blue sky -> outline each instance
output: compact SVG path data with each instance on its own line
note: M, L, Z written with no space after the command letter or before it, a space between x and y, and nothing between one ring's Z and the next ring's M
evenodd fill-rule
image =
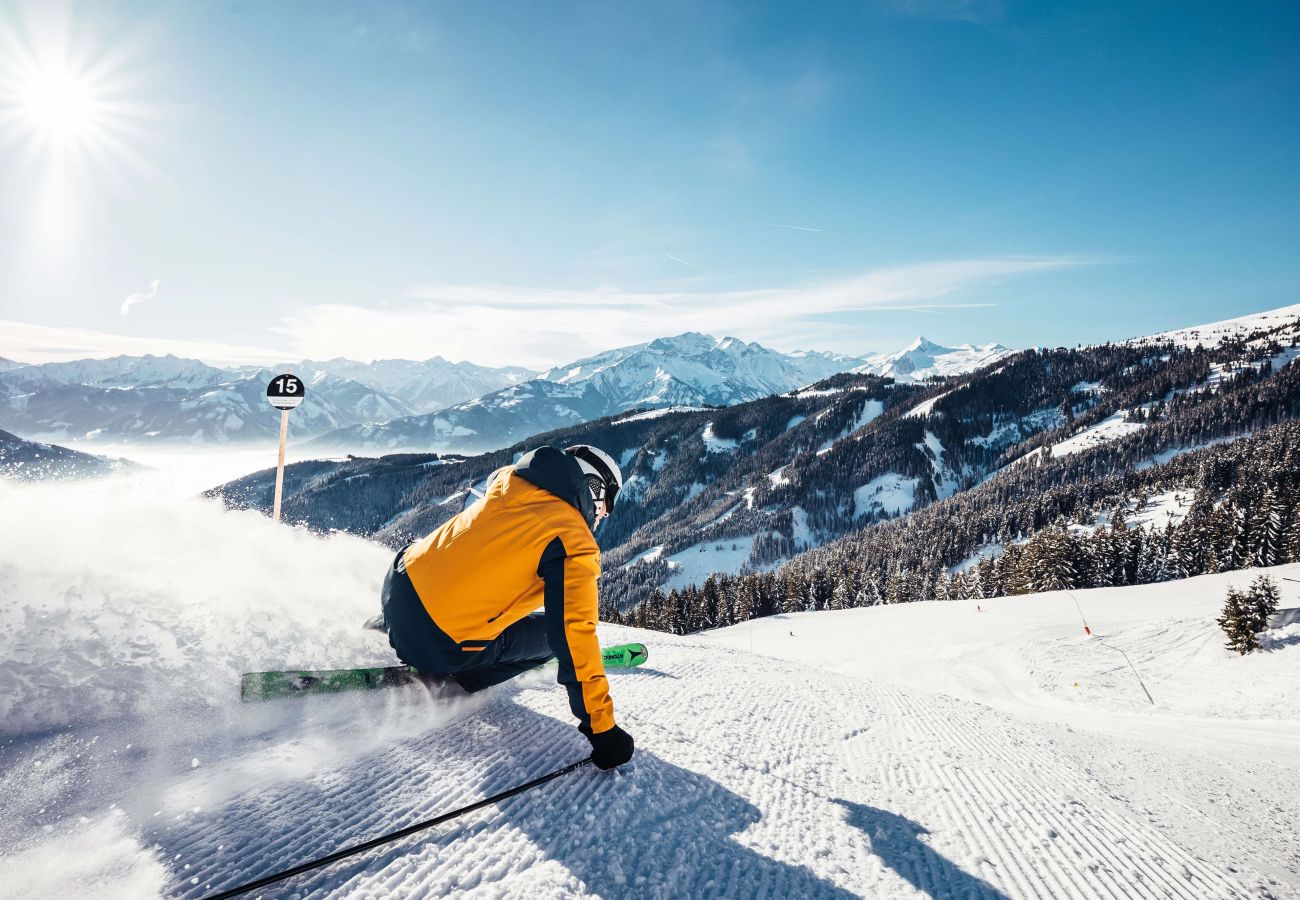
M1300 115L1300 5L1280 3L1020 3L991 0L886 0L841 4L745 3L3 3L0 14L0 354L25 359L169 350L208 358L442 356L494 364L545 364L683 329L729 334L783 348L892 351L920 332L935 340L1059 345L1118 338L1300 302ZM72 91L57 120L39 86L52 78Z

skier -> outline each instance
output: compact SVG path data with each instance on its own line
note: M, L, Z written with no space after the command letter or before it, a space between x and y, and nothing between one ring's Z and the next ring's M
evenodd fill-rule
M447 675L470 693L490 687L555 658L559 661L558 682L567 687L570 706L591 746L593 763L603 770L624 764L633 756L634 739L616 724L596 633L599 550L593 533L612 510L623 480L619 467L606 452L586 444L561 449L541 445L490 476L483 496L424 538L407 545L395 558L382 586L382 625L399 659L423 674Z

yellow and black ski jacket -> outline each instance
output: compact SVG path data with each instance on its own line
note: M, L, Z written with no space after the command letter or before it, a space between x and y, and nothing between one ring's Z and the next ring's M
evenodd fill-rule
M461 653L476 653L511 624L544 607L548 642L559 663L559 682L567 687L572 712L596 734L614 727L613 708L596 633L600 553L590 527L596 512L578 461L556 447L542 446L522 456L516 464L499 469L489 478L484 496L405 551L403 565L424 607L436 626L460 645Z

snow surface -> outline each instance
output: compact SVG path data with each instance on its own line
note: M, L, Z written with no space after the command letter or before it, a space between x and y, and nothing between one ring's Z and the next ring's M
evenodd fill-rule
M931 838L954 848L942 855L1012 896L1300 896L1300 691L1300 623L1266 634L1266 651L1241 657L1224 650L1215 621L1228 585L1245 586L1259 573L1249 570L1156 585L1073 592L1097 637L1085 637L1074 601L1065 592L977 601L914 604L772 617L712 632L703 639L747 653L763 654L845 676L876 692L899 691L887 713L877 708L845 741L884 772L874 804L930 828ZM1297 606L1299 565L1271 570L1283 591L1283 606ZM1127 653L1156 701L1152 707L1118 649Z
M665 558L671 574L663 586L664 591L692 586L701 586L711 574L719 573L738 574L752 551L754 536L750 535L698 543Z
M1225 340L1242 337L1253 331L1276 328L1300 322L1300 303L1267 311L1167 332L1148 337L1134 339L1131 343L1145 343L1151 341L1172 341L1190 348L1200 344L1208 348L1220 346Z
M923 418L932 414L935 404L940 400L952 393L952 390L941 393L931 398L920 403L904 414L902 418Z
M716 453L729 452L737 448L737 443L735 439L721 438L717 437L713 429L713 422L707 422L702 432L702 439L705 444L707 453Z
M1067 439L1052 446L1050 452L1053 457L1063 457L1075 454L1127 436L1140 430L1145 426L1141 423L1126 421L1126 412L1121 411Z
M853 496L855 517L860 517L875 509L891 515L898 515L911 509L915 503L915 492L920 479L905 477L896 473L885 473L855 490Z
M686 406L675 406L645 411L617 419L611 424L621 424L654 419L673 414L704 411L708 407Z
M1060 595L904 606L775 617L690 639L601 625L604 642L644 639L652 649L646 667L609 674L619 722L638 739L633 763L611 774L586 768L516 798L268 891L266 897L1082 897L1282 897L1299 895L1300 625L1269 635L1269 652L1239 659L1224 652L1212 621L1228 583L1247 584L1254 573L1242 572L1150 587L1078 593L1095 631L1131 654L1158 703L1150 708L1115 652L1083 637L1072 602ZM243 705L236 700L238 672L249 666L351 664L391 660L382 636L360 629L392 553L351 537L318 537L120 480L89 486L0 487L0 695L5 701L0 749L0 896L194 898L450 810L578 760L587 752L551 673L536 672L467 701L438 703L420 688ZM1296 584L1282 580L1285 607L1300 605Z
M936 490L936 495L939 500L947 499L955 494L960 486L960 480L958 474L945 462L945 449L939 438L927 429L924 438L924 443L915 445L921 452L927 452L927 458L931 458L934 475L932 480Z

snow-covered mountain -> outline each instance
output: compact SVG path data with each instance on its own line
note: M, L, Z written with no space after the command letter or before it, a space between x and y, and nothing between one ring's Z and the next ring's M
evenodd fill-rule
M0 356L0 372L6 371L10 369L17 368L26 364L20 363Z
M786 354L730 337L719 339L699 333L686 333L613 350L547 371L538 378L561 384L590 384L608 400L611 414L633 408L672 405L729 405L783 392L813 382L861 363L859 359L841 355L807 351Z
M1214 622L1229 586L1246 586L1260 571L1238 571L1164 584L1077 593L1097 639L1083 634L1074 601L1063 593L788 614L690 638L600 623L602 642L643 640L650 649L646 668L609 673L616 718L637 739L633 762L612 774L585 768L413 837L270 887L265 896L436 897L465 892L481 897L994 898L1074 897L1279 898L1300 894L1294 823L1299 822L1300 624L1270 630L1265 653L1230 655ZM346 534L315 537L212 504L164 502L111 484L89 493L64 485L0 489L0 731L6 840L0 843L0 893L17 898L104 896L194 900L470 804L585 758L589 750L549 669L463 700L440 701L419 687L252 704L239 702L239 673L289 665L319 667L396 663L384 635L357 626L373 612L391 551ZM1297 566L1272 568L1287 608L1300 604ZM73 521L76 547L50 565L51 548L66 548Z
M438 356L422 361L390 359L364 363L342 358L319 361L305 360L285 367L309 378L323 373L365 385L401 401L411 413L420 414L443 409L534 377L536 372L520 367L486 367L467 362L452 363ZM380 421L409 413L397 413L382 417L366 412L360 421Z
M123 357L23 366L0 372L0 425L31 439L146 442L229 443L255 439L273 439L279 428L278 416L265 401L265 386L274 373L271 369L226 370L174 356ZM314 373L307 402L293 413L292 426L296 434L307 436L356 422L410 414L410 409L398 399L360 383L325 373Z
M899 381L923 381L928 378L960 375L982 367L1014 352L998 343L979 345L963 344L956 347L941 346L923 337L918 337L906 347L893 353L873 356L852 371L862 374L874 374L894 378Z
M319 363L308 360L272 368L247 366L227 370L184 357L144 355L30 365L0 361L0 424L25 436L54 440L97 440L204 443L227 443L266 438L278 429L278 419L261 394L273 372L293 371L308 382L308 401L293 414L292 428L302 438L349 425L392 420L448 406L523 380L533 373L517 367L495 369L436 358L420 362L389 359L365 364L339 358Z
M38 389L44 385L73 385L106 388L167 387L186 389L209 387L229 379L231 373L196 360L169 355L119 356L103 359L89 359L13 367L5 379L6 383Z
M379 424L350 427L319 437L318 445L342 448L483 450L503 446L529 435L642 407L729 406L792 390L862 364L864 359L810 351L786 354L730 337L720 339L697 333L686 333L600 353L544 372L540 376L438 412Z
M0 425L31 439L222 443L265 439L279 426L260 394L271 371L293 371L308 381L308 400L291 419L296 438L318 438L318 446L343 449L482 450L503 446L529 435L643 407L728 406L790 391L847 370L888 375L906 381L965 372L1009 352L999 346L943 348L922 339L896 354L856 357L813 351L784 353L734 338L687 333L599 353L538 374L519 367L492 368L435 357L424 361L386 360L365 363L339 358L323 361L304 360L271 368L247 366L227 369L173 356L130 356L0 368Z

